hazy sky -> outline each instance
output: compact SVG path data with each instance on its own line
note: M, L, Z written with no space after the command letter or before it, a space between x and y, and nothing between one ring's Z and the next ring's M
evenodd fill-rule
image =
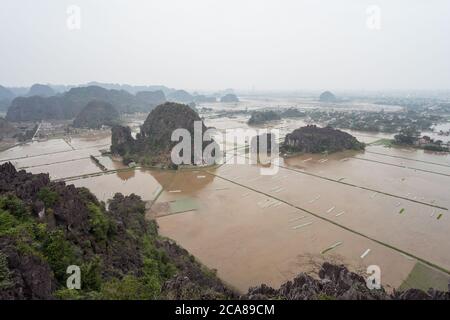
M345 0L269 0L0 0L0 84L10 86L29 85L33 83L76 84L92 81L137 84L163 84L174 88L199 89L219 89L228 88L266 90L339 89L450 89L450 0L389 0L385 1ZM77 5L81 10L81 29L69 29L67 25L67 7ZM376 10L367 12L367 8L375 4L380 10L379 26Z

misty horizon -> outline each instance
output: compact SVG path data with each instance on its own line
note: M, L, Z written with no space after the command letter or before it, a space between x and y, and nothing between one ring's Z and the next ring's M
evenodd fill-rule
M350 1L344 5L328 1L247 1L243 4L236 1L217 2L203 1L138 1L131 3L123 1L36 1L16 1L2 1L3 7L0 17L3 27L0 32L1 41L7 45L0 60L0 84L9 87L25 87L36 83L67 84L77 85L92 81L135 85L161 85L193 91L215 91L230 88L240 91L354 91L441 91L450 89L450 43L448 39L450 4L446 1L435 1L432 6L421 1ZM79 28L70 28L74 17L73 4L79 9Z

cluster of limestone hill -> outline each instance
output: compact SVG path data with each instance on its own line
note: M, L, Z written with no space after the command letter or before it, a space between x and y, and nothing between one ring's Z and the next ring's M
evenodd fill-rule
M15 122L26 121L54 120L71 119L75 118L88 103L94 100L100 100L113 105L116 110L122 113L141 112L148 112L157 105L166 101L163 91L145 92L139 92L135 95L123 90L119 90L113 89L109 90L98 86L89 86L73 88L63 94L50 96L40 95L35 95L24 97L16 97L11 103L6 116L7 120Z

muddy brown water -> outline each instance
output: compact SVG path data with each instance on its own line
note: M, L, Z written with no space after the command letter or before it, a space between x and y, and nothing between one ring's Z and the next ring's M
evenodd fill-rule
M330 155L303 155L282 160L277 174L273 176L262 176L257 165L231 163L234 158L229 155L227 164L220 167L179 172L141 169L103 173L89 157L94 154L108 170L125 169L122 164L100 154L100 150L108 147L108 137L93 138L73 139L68 142L61 139L30 143L0 153L0 162L11 160L18 167L25 168L33 173L48 172L53 179L71 178L67 183L89 188L100 199L107 202L116 192L139 194L146 202L157 198L154 210L162 235L173 239L188 250L208 267L216 269L223 280L241 291L246 291L248 287L264 283L277 287L300 272L314 269L321 261L328 260L346 264L352 269L363 272L368 265L379 265L382 272L382 283L389 288L397 288L406 280L418 261L399 252L404 251L445 269L450 269L449 213L450 203L449 191L450 159L447 154L427 153L421 150L389 148L370 145L365 152L347 152ZM161 216L156 208L187 199L196 203L196 210ZM245 126L245 119L210 121L221 129L233 126ZM362 134L357 138L370 142L380 139L383 135ZM274 126L296 127L295 121L288 121ZM341 244L322 255L323 250L337 243ZM93 173L97 176L82 177ZM369 254L360 258L369 249Z

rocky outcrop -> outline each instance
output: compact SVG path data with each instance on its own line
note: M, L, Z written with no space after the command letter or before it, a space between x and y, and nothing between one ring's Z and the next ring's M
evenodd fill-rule
M48 97L53 96L56 94L55 92L50 86L46 85L39 84L36 84L32 85L27 95L28 96L35 96Z
M361 150L365 148L365 144L360 142L353 136L345 132L329 127L321 128L314 125L309 125L295 130L291 133L286 135L284 143L282 147L284 151L292 152L313 153L330 152L328 153L347 150Z
M179 141L171 141L172 133L177 129L185 129L190 133L191 141L191 164L195 164L194 153L194 123L199 122L203 134L206 128L198 114L188 106L181 104L168 102L157 107L150 113L142 126L140 132L134 140L131 136L130 129L118 126L113 128L111 151L124 157L125 162L133 161L148 165L172 166L171 153L172 149ZM203 142L202 151L209 143Z
M104 204L100 203L87 189L77 188L72 185L67 185L63 182L51 182L47 173L35 175L24 171L17 171L12 164L6 163L0 166L0 195L13 194L18 198L29 208L32 219L37 220L48 225L49 231L59 229L64 231L65 239L71 243L81 254L80 259L86 260L96 255L102 256L103 261L108 261L104 269L104 274L110 276L136 271L138 267L142 265L142 260L135 236L142 236L146 231L144 216L145 205L140 198L133 195L126 197L117 193L111 202L109 211L105 210ZM103 241L103 237L111 233L107 247ZM50 194L55 200L51 202L47 201ZM128 234L132 228L134 235Z
M112 153L115 154L124 156L134 152L135 139L133 139L130 128L124 126L116 125L111 128L112 135L111 139L112 143L110 148Z
M104 101L98 100L93 100L87 104L85 108L78 114L73 123L73 127L84 128L99 129L104 125L108 126L112 126L116 124L119 120L119 114L117 110L109 103Z
M337 100L335 95L329 91L325 91L320 95L319 100L322 102L336 102Z
M277 142L278 143L275 139L275 135L271 133L263 133L252 138L250 145L252 154L253 153L255 153L270 154L272 149L272 143L274 146ZM261 149L259 148L264 146L264 142L265 144L266 150L259 150Z
M93 297L97 299L124 298L170 298L181 297L185 299L202 298L227 298L237 296L229 289L210 271L200 264L186 251L171 241L158 236L156 223L145 221L145 204L139 196L116 194L110 202L108 210L86 188L76 188L72 185L67 186L62 182L51 182L47 173L35 175L24 171L17 171L11 163L0 164L0 299L51 299L59 297L85 299ZM82 287L80 291L75 290L68 292L65 287L67 278L66 269L68 265L79 265L82 271ZM129 282L121 283L124 279L133 283L137 287L126 287ZM150 292L143 296L141 292Z
M416 289L409 289L403 292L395 292L388 294L383 288L379 289L369 289L364 278L356 273L351 272L344 266L324 263L318 273L319 279L314 278L307 274L301 273L291 281L286 282L279 289L275 289L263 284L257 287L250 288L244 299L275 299L298 300L327 300L331 299L344 300L445 300L450 300L450 292L444 292L433 290L426 292Z
M117 192L109 203L108 212L108 216L115 227L106 249L101 253L102 261L107 268L105 268L104 275L109 278L114 277L119 277L124 274L132 274L137 276L141 275L144 262L142 254L142 244L141 240L148 231L148 227L145 218L145 204L140 197L133 194L129 196L125 196Z
M270 121L281 120L280 116L277 112L273 111L256 111L251 114L250 120L249 118L248 123L250 125L256 125L263 124Z
M234 103L239 102L239 98L234 94L229 93L221 97L220 102L227 103Z
M52 203L51 208L47 208L46 215L39 218L44 222L48 224L52 227L61 227L67 230L66 233L67 238L74 243L82 245L87 242L95 243L93 235L89 233L90 227L89 221L90 213L87 203L93 202L97 206L99 203L91 193L76 188L72 185L67 186L62 182L51 182L48 174L32 174L23 170L17 171L11 163L5 163L0 166L0 194L13 194L31 209L30 212L34 218L38 218L39 213L45 206L42 196L40 192L45 189L59 200Z
M164 298L177 300L182 299L238 299L237 293L225 286L221 280L216 276L214 271L204 272L205 268L186 250L177 245L174 241L167 239L161 239L156 243L157 247L164 251L179 271L177 275L165 282L162 288L162 294Z
M166 103L159 106L152 111L148 116L141 128L140 138L148 141L145 141L160 148L165 149L173 145L171 141L171 136L173 131L180 128L187 129L193 137L194 133L194 122L197 121L201 122L203 132L206 128L198 114L186 105L174 103Z
M40 257L21 251L17 247L17 243L12 238L4 237L0 237L0 260L3 258L6 265L7 278L0 280L0 300L22 300L27 299L48 300L53 299L53 293L56 288L56 282L51 269L46 261Z
M296 118L305 117L306 115L306 113L301 111L296 108L289 108L285 110L283 110L280 114L280 116L283 118Z
M216 97L212 96L198 95L194 95L193 98L195 103L213 103L217 102L217 101Z

